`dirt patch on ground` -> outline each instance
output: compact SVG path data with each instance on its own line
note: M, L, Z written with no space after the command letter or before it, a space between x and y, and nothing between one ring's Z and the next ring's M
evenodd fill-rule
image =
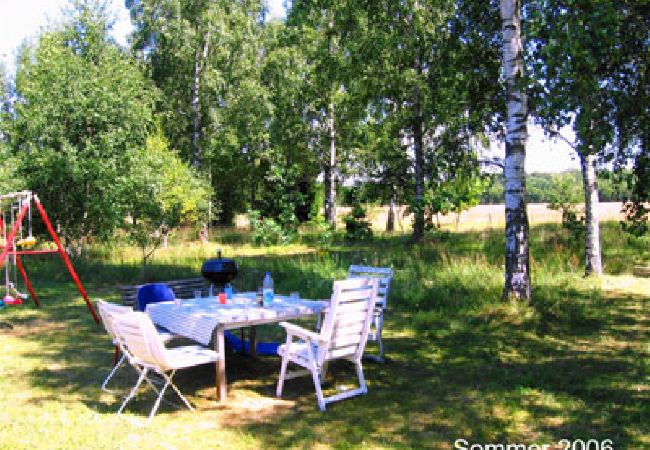
M221 422L233 426L239 426L268 421L275 419L280 415L284 415L295 409L296 403L293 401L281 399L274 397L263 397L246 392L231 390L228 401L213 408L217 409L217 414Z

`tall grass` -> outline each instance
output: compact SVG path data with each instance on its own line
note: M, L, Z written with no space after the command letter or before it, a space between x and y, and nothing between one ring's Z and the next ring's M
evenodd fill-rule
M272 356L253 361L243 356L228 354L229 404L214 402L214 367L202 367L177 374L178 384L198 409L192 413L164 405L150 427L138 427L115 416L121 397L100 393L99 386L110 367L112 352L111 340L90 319L60 260L49 255L24 260L42 304L40 310L29 304L0 311L0 448L323 448L452 448L455 438L481 443L557 444L560 439L613 439L614 448L646 448L650 447L647 368L650 333L649 282L628 276L636 262L650 260L648 240L624 239L615 224L603 224L605 270L622 275L584 280L581 245L554 224L531 228L531 255L534 303L502 302L504 240L501 232L436 233L417 246L406 235L380 236L362 244L351 244L338 237L328 250L311 245L318 240L309 235L290 247L261 248L252 246L246 233L219 229L207 245L179 241L155 254L146 280L162 280L198 276L201 263L221 248L224 256L236 258L241 268L235 287L249 291L261 283L264 270L272 270L278 292L299 291L304 298L328 298L333 280L345 276L350 263L394 267L395 274L384 332L388 363L364 364L369 394L328 406L326 414L318 412L310 379L288 381L282 401L273 397L280 362ZM91 296L119 300L117 285L143 281L138 249L115 245L111 247L94 247L88 255L73 261ZM343 364L332 364L324 389L330 395L341 385L352 386L355 372ZM154 396L144 393L129 406L128 419L143 419L153 403ZM124 369L114 381L122 391L135 383L134 373Z

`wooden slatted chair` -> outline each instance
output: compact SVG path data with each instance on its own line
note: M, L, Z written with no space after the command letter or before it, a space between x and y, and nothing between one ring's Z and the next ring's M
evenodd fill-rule
M216 362L223 356L216 352L197 345L177 347L168 350L159 337L149 316L142 312L132 312L118 315L111 316L115 332L130 363L139 371L140 375L135 385L118 410L119 416L127 404L136 394L142 382L146 380L149 384L158 394L156 401L149 415L149 420L154 416L169 385L173 389L190 410L194 409L172 381L173 377L177 370L204 364ZM165 383L159 392L148 377L149 372L157 373L164 379Z
M378 355L368 354L363 356L380 362L385 362L384 351L384 347L382 339L382 333L384 321L384 313L387 309L387 305L393 273L392 268L363 266L359 265L350 265L348 273L348 278L355 278L374 277L379 280L379 285L378 296L374 311L373 318L368 336L368 340L377 342L378 350Z
M126 361L126 354L121 349L120 343L117 337L113 324L112 315L116 315L133 312L133 308L126 306L119 305L101 300L97 300L97 307L105 329L111 338L115 348L114 366L102 384L101 389L112 394L114 392L106 387L109 382L117 371ZM174 336L173 334L165 331L157 330L159 337L165 342L171 340ZM120 352L123 355L118 359Z
M377 279L367 278L335 281L330 305L326 313L319 334L286 322L279 323L287 332L286 343L279 347L278 354L283 357L276 392L277 397L281 397L285 379L293 378L311 373L320 410L324 411L327 403L367 393L367 388L363 373L361 361L373 315L379 284ZM327 362L334 359L347 359L355 364L360 387L328 397L323 397L321 385L326 373ZM287 373L287 368L289 361L306 369Z

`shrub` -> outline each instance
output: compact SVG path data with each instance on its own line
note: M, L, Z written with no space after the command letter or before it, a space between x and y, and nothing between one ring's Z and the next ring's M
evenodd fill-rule
M353 207L351 212L344 219L346 231L346 239L357 241L360 240L364 240L372 237L372 231L366 217L366 214L361 205L358 204Z
M283 227L272 218L261 218L259 211L251 210L248 213L252 235L252 240L255 245L268 246L274 245L287 244L293 241L297 235L295 229L287 227Z

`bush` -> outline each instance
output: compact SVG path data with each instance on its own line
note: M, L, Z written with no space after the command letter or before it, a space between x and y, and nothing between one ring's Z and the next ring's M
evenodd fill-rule
M344 219L346 231L346 239L357 241L372 238L372 231L366 217L366 214L360 204L356 204L352 209L352 210Z
M317 245L321 248L327 249L331 247L333 243L334 239L335 231L331 225L320 216L317 216L311 223L315 232L317 236Z
M248 214L252 235L252 240L255 245L267 246L285 244L292 242L297 236L295 229L291 228L283 227L272 218L261 218L259 211L251 210Z
M580 186L575 184L569 179L562 178L560 174L553 177L553 181L549 193L549 208L555 210L561 211L562 215L562 226L569 231L572 237L576 240L582 240L586 231L584 213L578 209L577 204L583 200Z

